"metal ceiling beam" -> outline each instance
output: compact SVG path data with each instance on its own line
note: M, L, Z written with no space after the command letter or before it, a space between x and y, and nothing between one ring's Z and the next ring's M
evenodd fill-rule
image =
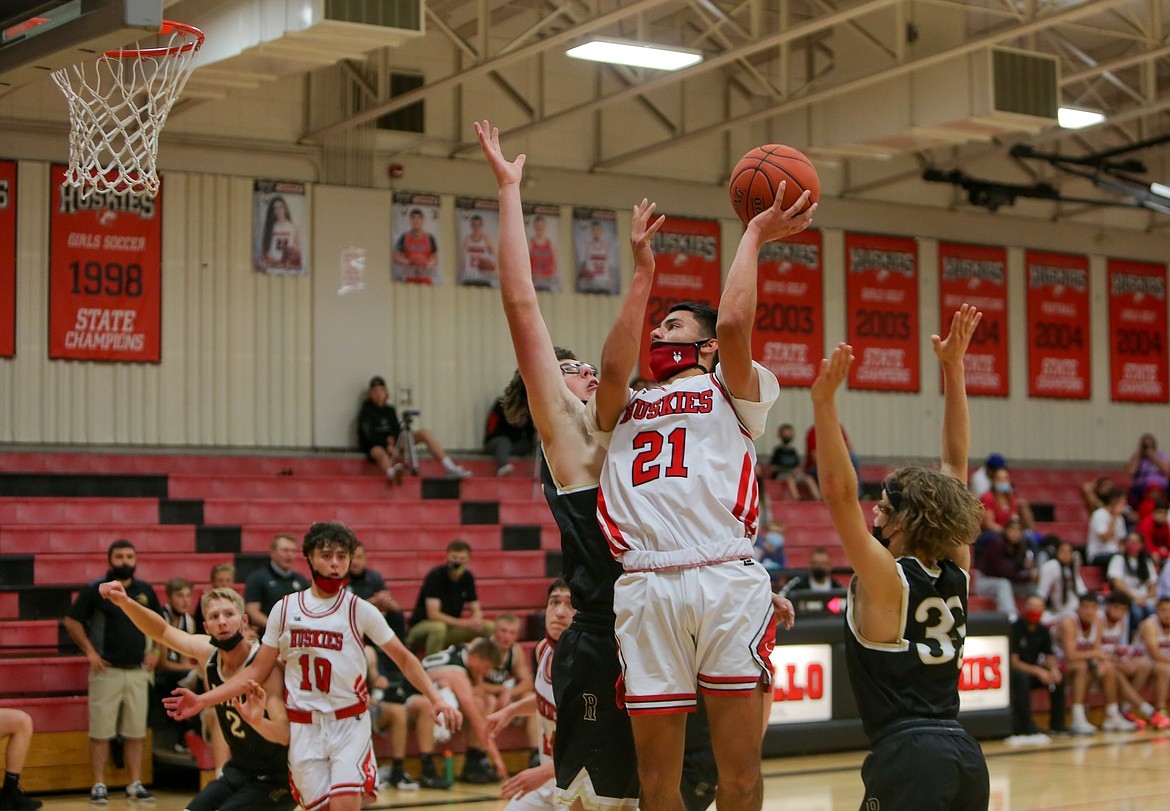
M710 137L731 129L755 123L843 95L875 84L906 75L960 55L992 46L1006 39L1021 37L1098 12L1128 0L1088 0L1077 6L1068 7L1041 18L968 41L956 47L878 71L866 77L846 82L784 103L778 106L739 116L733 119L704 127L666 141L661 141L599 161L593 169L607 169L660 152L667 147L676 146ZM539 126L543 121L528 126Z
M595 111L630 98L641 93L648 93L738 61L748 55L795 41L832 27L900 3L904 0L871 0L863 4L799 24L784 31L753 42L702 62L673 74L650 80L639 85L576 105L532 123L509 129L509 137L519 137L529 132L549 126L576 115ZM479 149L475 143L467 143L458 153ZM1089 2L1122 2L1125 0L1089 0Z
M591 31L619 21L638 13L656 7L673 0L637 0L629 5L602 14L579 25L529 45L484 61L470 68L449 75L362 112L304 135L300 142L318 142L322 139L368 122L424 99L437 91L458 86L468 81L553 48L562 46L575 38Z

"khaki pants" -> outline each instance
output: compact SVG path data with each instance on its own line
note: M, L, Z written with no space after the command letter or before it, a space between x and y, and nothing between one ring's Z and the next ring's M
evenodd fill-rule
M150 674L140 668L126 669L108 667L103 671L90 671L88 693L89 737L95 740L111 740L118 734L127 739L141 739L145 737L150 683Z
M490 636L494 628L494 623L488 620L484 620L482 632L476 633L468 629L451 627L440 621L424 620L411 627L406 639L406 646L412 650L422 644L426 656L443 650L453 644L469 642L477 638Z

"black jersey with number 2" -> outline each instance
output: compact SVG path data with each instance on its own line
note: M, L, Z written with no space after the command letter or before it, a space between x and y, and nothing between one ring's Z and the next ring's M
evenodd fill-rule
M957 718L959 707L958 689L967 617L968 575L953 561L943 560L937 569L929 569L914 557L902 557L895 561L903 583L903 631L898 642L878 643L865 640L858 630L853 611L856 601L857 577L851 582L849 605L847 612L846 655L849 674L866 734L871 738L890 723L911 718L950 720Z
M243 772L260 775L275 774L287 775L288 766L288 747L267 740L240 716L229 702L221 702L215 708L222 732L231 752L231 763ZM219 650L214 650L206 663L207 682L211 690L225 682L219 670ZM251 662L260 648L255 645L246 662Z

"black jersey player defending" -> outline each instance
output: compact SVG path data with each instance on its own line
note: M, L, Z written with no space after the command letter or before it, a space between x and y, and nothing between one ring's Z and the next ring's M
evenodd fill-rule
M986 811L989 799L989 778L982 750L957 722L959 706L958 685L965 638L971 544L978 535L982 508L965 487L969 440L969 421L962 360L982 314L965 304L953 317L948 338L931 337L943 372L944 394L941 471L906 466L886 477L871 533L857 499L857 480L840 429L834 393L846 377L853 358L850 346L840 343L830 359L822 361L819 375L812 387L821 491L848 559L857 574L851 583L847 611L846 653L849 676L872 751L861 769L866 792L861 809L930 809L934 811Z

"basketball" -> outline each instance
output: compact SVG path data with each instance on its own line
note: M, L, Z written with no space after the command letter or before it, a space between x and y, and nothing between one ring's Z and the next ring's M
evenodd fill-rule
M819 177L811 161L802 153L794 148L782 145L770 144L752 149L739 160L732 172L729 187L729 193L733 209L745 225L754 217L774 204L777 189L782 181L787 182L782 207L789 208L807 188L810 192L810 204L819 200Z

